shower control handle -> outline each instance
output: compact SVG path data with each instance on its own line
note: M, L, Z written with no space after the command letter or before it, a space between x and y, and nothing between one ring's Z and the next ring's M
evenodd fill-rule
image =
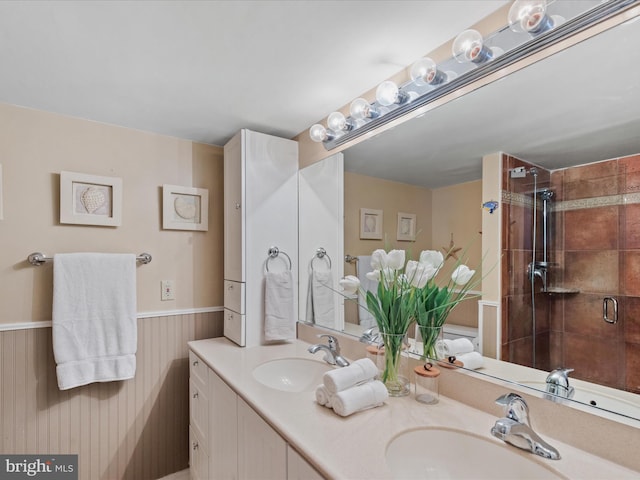
M618 320L618 304L617 300L613 297L605 297L603 300L603 320L607 323L612 324L616 324ZM612 316L610 316L609 305L612 304Z

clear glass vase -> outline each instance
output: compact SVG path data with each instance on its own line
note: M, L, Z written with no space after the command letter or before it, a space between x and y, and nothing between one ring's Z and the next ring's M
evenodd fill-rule
M415 341L421 341L422 345L422 351L420 354L422 358L434 361L441 360L443 359L443 352L437 348L438 344L443 338L443 331L442 326L438 327L432 326L422 326L418 325L416 330L420 337L420 338Z
M407 334L395 334L381 333L382 340L384 347L384 369L382 372L380 380L384 383L390 396L394 397L407 396L410 392L410 385L408 371L408 358L401 353L407 347Z

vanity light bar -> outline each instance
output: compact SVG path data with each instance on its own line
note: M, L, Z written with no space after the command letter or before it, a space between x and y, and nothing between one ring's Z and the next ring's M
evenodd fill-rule
M508 25L485 37L484 44L493 48L493 59L478 65L472 63L460 64L453 57L439 64L437 69L444 72L464 70L455 76L437 84L430 84L420 87L412 80L400 86L400 91L409 96L408 100L385 106L373 101L370 107L379 114L361 119L346 118L352 127L341 131L326 130L326 134L321 140L326 150L331 150L371 131L385 124L423 107L453 92L554 44L638 3L638 0L611 0L600 3L583 13L573 13L573 17L545 32L533 37L528 32L513 32ZM557 4L570 9L572 2L561 2L557 1L548 5L554 8ZM506 50L502 54L502 46ZM413 93L414 98L407 92Z

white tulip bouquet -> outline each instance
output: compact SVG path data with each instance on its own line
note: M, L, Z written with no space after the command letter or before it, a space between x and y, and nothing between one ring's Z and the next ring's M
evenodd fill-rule
M434 279L444 264L444 258L441 252L430 250L421 252L419 260L411 260L405 263L405 252L401 250L392 250L388 253L380 249L373 252L371 262L373 271L367 274L367 278L378 281L377 292L362 291L359 279L354 276L347 276L339 282L346 294L358 293L365 296L368 309L375 319L379 330L385 344L386 368L382 379L385 383L392 382L397 374L397 362L402 348L403 338L413 320L418 324L423 339L424 357L435 358L435 344L441 328L452 309L462 301L478 295L470 295L469 290L480 282L480 278L471 283L476 272L460 262L457 263L447 284L439 287Z

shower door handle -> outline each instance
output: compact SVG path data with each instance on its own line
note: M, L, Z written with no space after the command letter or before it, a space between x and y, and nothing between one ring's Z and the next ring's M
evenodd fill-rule
M618 320L618 304L617 300L613 297L605 297L603 300L603 320L610 324L616 324ZM613 311L611 318L609 315L609 304L613 305Z

